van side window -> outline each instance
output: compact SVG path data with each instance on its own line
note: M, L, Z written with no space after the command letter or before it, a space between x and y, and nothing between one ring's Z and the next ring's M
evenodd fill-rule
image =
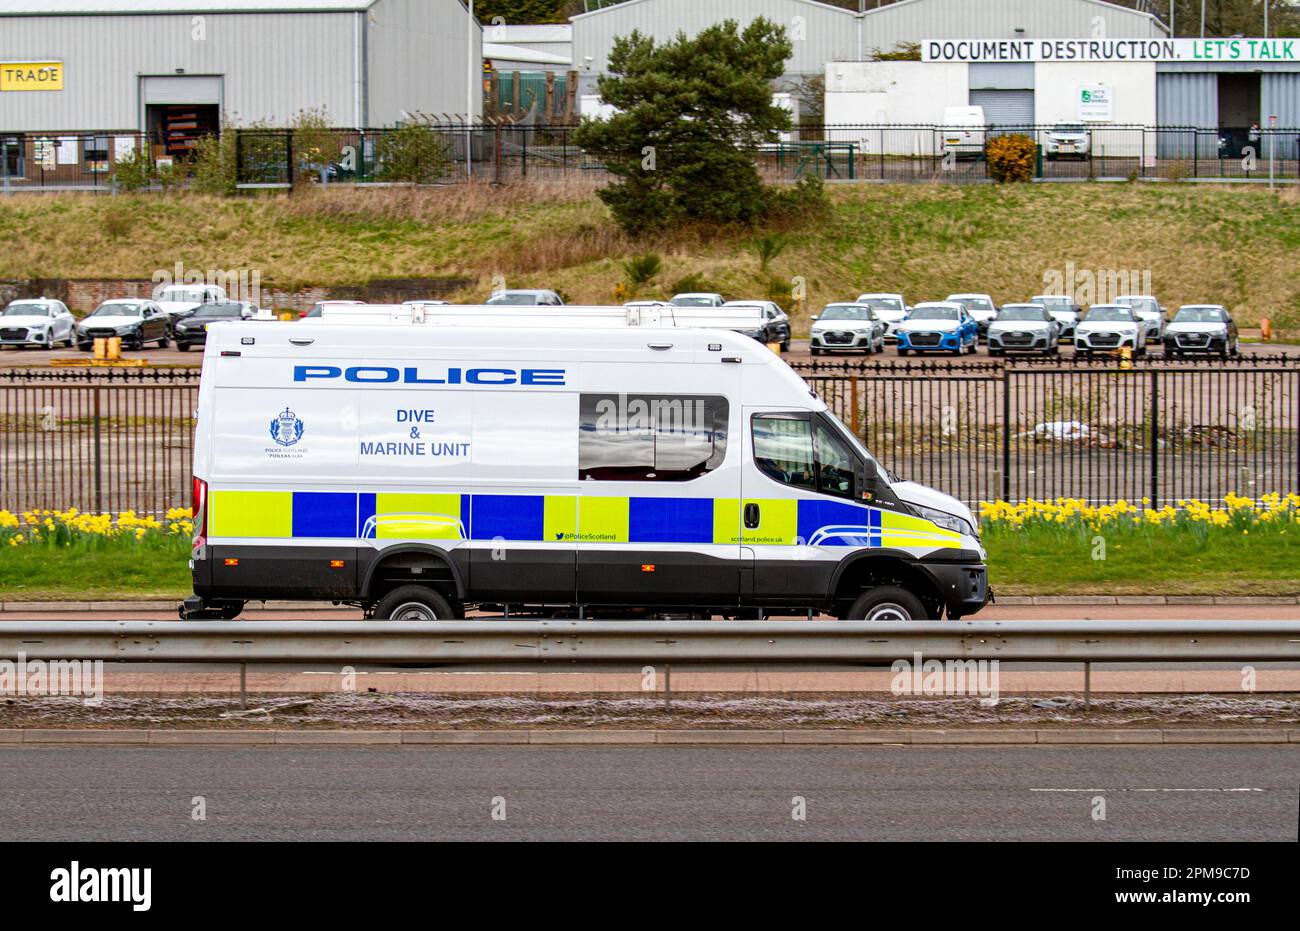
M583 394L580 399L579 436L579 479L598 481L689 481L721 466L726 452L729 406L725 397L717 396Z
M815 428L815 455L817 466L819 490L825 493L850 498L854 497L855 458L841 438L832 433L825 425L819 422Z
M790 486L851 499L855 497L856 457L847 444L826 425L799 415L773 415L754 416L752 423L755 464L765 474L777 481Z
M810 422L805 418L773 416L754 416L752 423L755 464L765 474L781 483L813 491L817 487Z

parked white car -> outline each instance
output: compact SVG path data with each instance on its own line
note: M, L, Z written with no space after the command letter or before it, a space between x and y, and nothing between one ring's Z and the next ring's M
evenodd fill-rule
M680 293L673 296L669 302L671 306L688 307L719 307L725 305L725 298L719 293Z
M1147 350L1146 327L1130 307L1118 304L1091 305L1087 314L1075 329L1074 343L1076 355L1085 357L1093 352L1115 352L1127 346L1136 356L1144 356Z
M0 346L13 346L20 348L31 346L48 350L59 342L71 349L75 341L75 318L63 302L55 299L38 298L13 300L0 313Z
M1114 299L1113 303L1132 307L1136 315L1146 325L1146 336L1149 343L1158 343L1162 340L1166 321L1165 311L1156 298L1146 295L1120 295Z
M855 303L869 305L886 326L885 338L888 342L896 340L895 327L906 318L910 309L903 295L899 293L865 293L858 296Z
M1079 123L1059 123L1044 133L1043 148L1045 156L1049 159L1068 157L1086 158L1090 150L1090 139L1087 127Z
M152 299L173 322L179 316L190 313L205 304L229 303L230 299L225 290L219 286L195 284L178 284L156 289Z

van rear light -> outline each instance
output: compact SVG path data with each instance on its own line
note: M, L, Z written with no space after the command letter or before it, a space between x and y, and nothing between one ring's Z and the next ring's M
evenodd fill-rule
M206 517L207 483L197 477L192 477L192 509L194 533L193 542L193 549L197 550L206 544Z

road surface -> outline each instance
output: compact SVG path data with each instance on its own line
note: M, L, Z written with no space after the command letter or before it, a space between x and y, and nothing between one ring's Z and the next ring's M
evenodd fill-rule
M1046 840L1296 841L1300 745L1273 746L1103 747L569 747L249 748L22 747L0 749L0 841L348 840ZM1105 820L1094 820L1098 797L1105 800ZM807 820L792 818L802 798ZM201 804L207 820L191 817Z

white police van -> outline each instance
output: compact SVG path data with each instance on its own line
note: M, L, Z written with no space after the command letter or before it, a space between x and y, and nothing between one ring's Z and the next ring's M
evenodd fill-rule
M513 615L750 617L824 611L843 618L914 619L972 615L989 600L983 551L970 510L950 496L890 477L794 372L767 348L736 332L665 325L632 308L563 309L563 319L519 315L457 326L438 316L378 320L229 323L211 330L204 357L194 459L193 595L181 605L182 618L235 617L249 599L314 599L359 605L370 618L425 619L459 618L472 605Z

